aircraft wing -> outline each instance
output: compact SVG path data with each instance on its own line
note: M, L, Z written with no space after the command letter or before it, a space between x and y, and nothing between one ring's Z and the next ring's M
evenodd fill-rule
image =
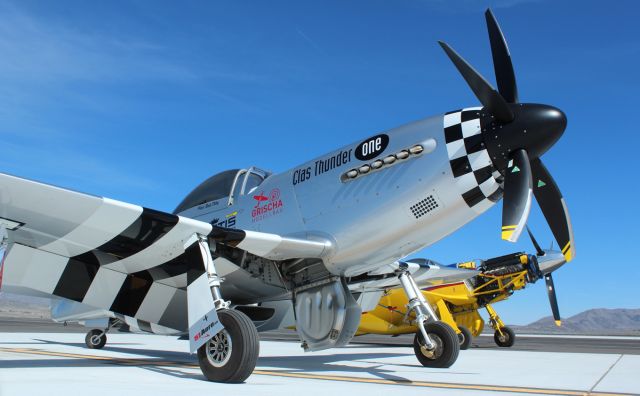
M332 244L327 240L317 241L298 238L281 236L276 234L226 228L213 226L209 236L213 240L228 246L240 249L261 257L273 260L282 260L302 258L321 258L329 255L332 251Z
M137 319L148 325L153 324L190 333L191 349L203 344L208 337L197 336L197 346L193 343L195 334L206 328L202 335L215 335L220 328L208 282L209 241L238 248L262 257L274 259L323 257L329 250L330 244L266 233L222 228L203 222L110 199L86 194L0 173L0 229L6 229L8 246L0 273L0 288L4 291L64 298Z

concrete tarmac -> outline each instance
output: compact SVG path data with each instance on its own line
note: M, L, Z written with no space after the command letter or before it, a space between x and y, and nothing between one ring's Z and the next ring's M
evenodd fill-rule
M543 352L480 348L462 351L456 363L448 369L423 368L414 356L412 348L403 345L355 344L348 347L304 354L297 342L261 340L260 357L255 371L244 384L222 384L205 381L198 366L196 357L187 352L189 342L162 336L119 333L109 333L107 346L101 350L89 350L84 344L84 335L76 330L54 333L0 332L0 396L40 394L53 395L88 394L95 396L118 394L135 394L172 395L184 393L222 395L301 394L308 396L325 396L329 394L364 395L368 396L392 392L408 395L488 395L497 393L509 395L598 395L640 394L640 356L623 354Z
M470 349L548 352L591 353L640 355L640 337L602 336L576 336L516 334L516 344L510 348L500 348L495 344L492 334L483 334L473 340ZM67 327L62 324L44 320L0 318L0 333L6 332L49 333L87 333L87 328L71 323ZM354 338L351 343L355 344L389 346L401 346L412 347L413 335L403 335L395 337L380 335L365 335ZM261 340L299 342L297 334L291 330L277 330L260 334ZM113 333L118 333L116 329Z
M473 339L470 349L495 350L531 351L542 352L564 352L587 353L624 354L640 355L640 337L596 336L585 336L557 335L545 336L537 335L517 334L515 345L509 348L501 348L496 345L492 334L484 334ZM366 335L354 337L350 343L354 344L389 346L412 346L413 334L394 337L382 335ZM298 337L295 332L286 330L279 330L261 334L261 339L298 341Z

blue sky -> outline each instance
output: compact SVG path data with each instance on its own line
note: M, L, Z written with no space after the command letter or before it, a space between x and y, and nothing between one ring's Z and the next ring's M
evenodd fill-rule
M51 2L22 0L0 4L0 171L168 211L201 180L221 170L254 165L277 172L372 134L421 118L478 103L435 41L446 40L490 80L494 81L483 11L491 5L508 40L516 70L521 101L552 104L566 111L570 123L563 137L544 157L569 205L575 231L577 258L554 275L562 314L566 317L592 307L638 307L637 287L640 271L634 248L639 245L637 151L640 146L636 98L640 84L640 3L634 1L594 2L434 0L412 1L167 1ZM532 248L526 237L514 245L499 239L501 208L500 204L474 222L418 255L446 262L489 257ZM508 323L526 323L550 313L541 281L496 307ZM528 222L545 247L553 240L536 205Z

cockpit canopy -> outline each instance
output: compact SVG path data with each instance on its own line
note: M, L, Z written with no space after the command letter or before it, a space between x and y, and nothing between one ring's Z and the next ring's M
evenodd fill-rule
M198 186L190 193L182 201L176 208L173 213L176 214L205 203L229 197L236 197L242 194L248 194L260 185L271 173L252 166L250 169L234 169L221 172L207 179Z

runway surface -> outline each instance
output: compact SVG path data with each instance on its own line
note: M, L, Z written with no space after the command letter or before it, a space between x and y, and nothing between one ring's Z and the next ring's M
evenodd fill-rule
M639 337L557 336L549 336L517 334L515 345L507 350L518 351L584 353L625 354L640 355L640 341ZM412 346L413 335L404 335L396 337L377 335L365 335L353 338L352 344L357 344L387 346ZM470 349L493 350L506 350L495 345L493 334L482 334L481 336L473 339ZM298 337L295 332L283 330L268 332L261 338L272 340L282 340L297 341Z
M508 350L548 352L589 353L620 354L640 355L640 337L625 337L613 336L609 337L593 336L557 336L517 334L516 344ZM66 333L71 332L86 333L87 329L81 326L73 324L68 326L50 321L0 318L0 333L7 332L27 332ZM406 335L395 337L376 335L366 335L353 338L352 344L366 344L385 346L402 346L411 347L413 340L413 335ZM261 333L261 340L298 342L298 337L294 330L279 330L265 333ZM496 346L492 334L485 334L472 340L471 349L494 350L505 350Z
M640 394L640 357L638 353L638 339L627 338L617 339L552 338L538 337L527 342L523 336L518 342L540 348L551 340L557 345L577 340L597 352L548 352L492 348L489 337L479 337L478 346L462 352L457 362L450 369L431 369L420 366L404 338L391 339L394 344L370 338L345 348L305 354L287 331L263 335L258 366L246 383L238 385L218 384L205 381L198 367L196 358L187 352L187 342L171 337L110 332L107 346L102 350L88 350L84 344L84 328L46 324L41 322L28 323L3 320L0 324L0 392L2 396L31 394L64 395L89 393L93 395L145 393L160 395L203 391L209 394L239 395L303 393L307 396L334 393L355 395L398 391L404 394L437 395L485 395L497 392L508 394L548 394L567 395ZM605 353L594 344L604 344L608 349L627 348L616 353ZM58 332L43 331L52 328Z

